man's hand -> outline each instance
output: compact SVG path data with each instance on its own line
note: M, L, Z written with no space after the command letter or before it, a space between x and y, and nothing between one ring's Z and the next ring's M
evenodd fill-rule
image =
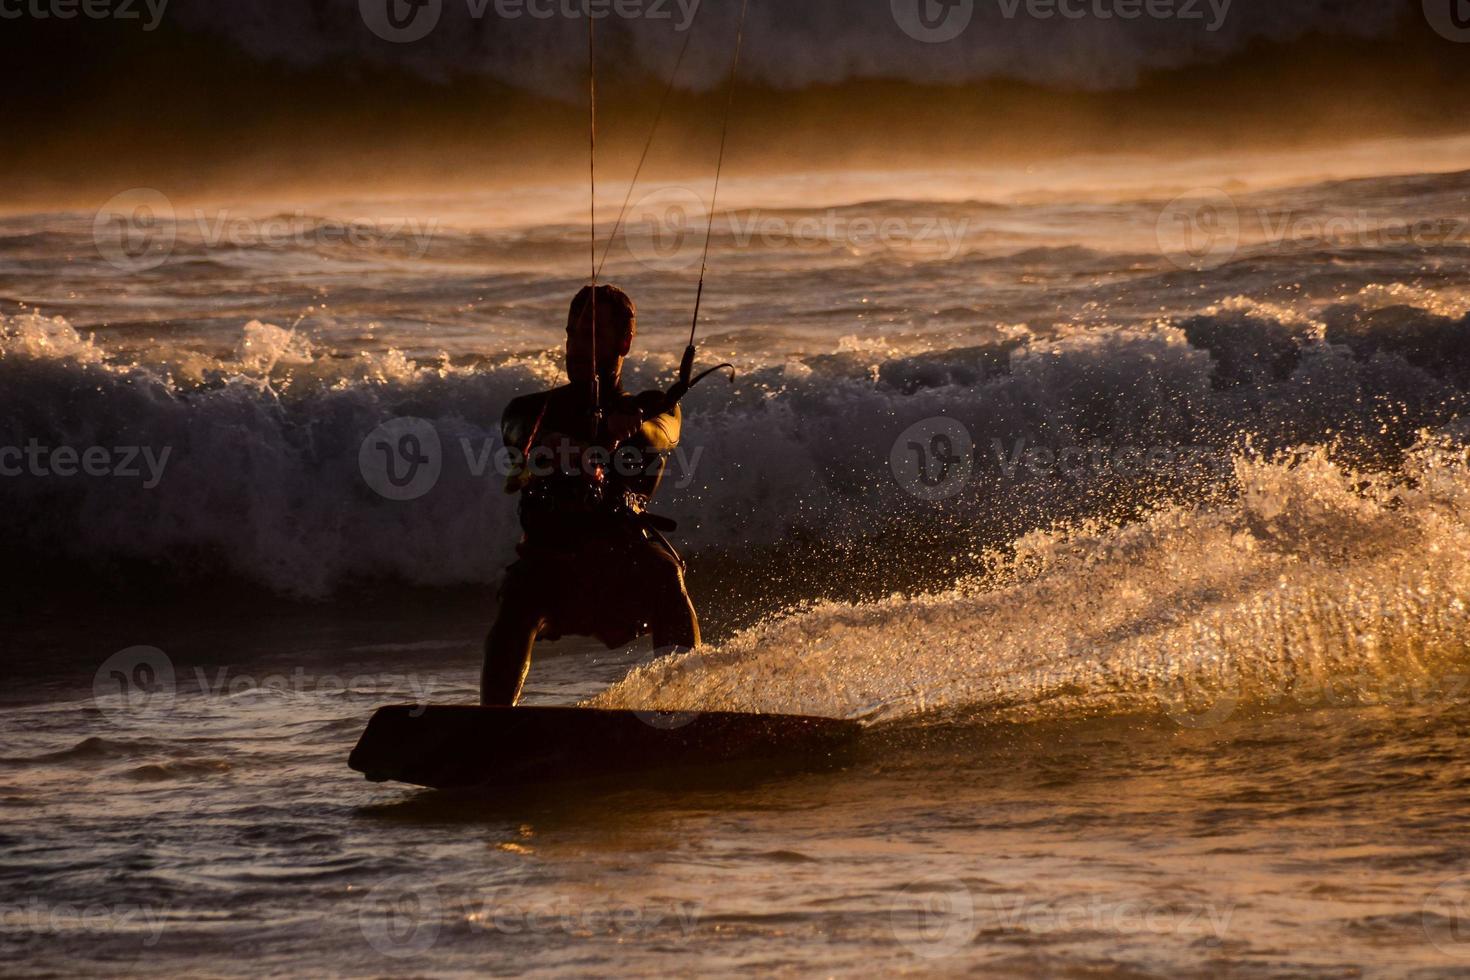
M607 427L609 435L615 447L626 441L639 431L643 423L642 412L634 407L628 410L622 410L610 412L607 418Z

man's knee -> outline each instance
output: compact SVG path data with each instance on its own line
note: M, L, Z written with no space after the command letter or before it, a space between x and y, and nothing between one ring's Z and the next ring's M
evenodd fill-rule
M495 617L487 641L487 657L491 652L491 647L529 647L545 624L547 618L542 597L527 587L523 579L508 578L499 592Z

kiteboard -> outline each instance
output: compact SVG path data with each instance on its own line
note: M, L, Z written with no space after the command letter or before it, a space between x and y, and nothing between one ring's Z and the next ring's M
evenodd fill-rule
M348 765L374 782L392 781L436 789L508 787L684 767L708 767L728 763L801 759L815 762L833 758L863 730L860 722L808 716L722 712L650 712L569 707L497 707L398 705L378 709L351 754Z

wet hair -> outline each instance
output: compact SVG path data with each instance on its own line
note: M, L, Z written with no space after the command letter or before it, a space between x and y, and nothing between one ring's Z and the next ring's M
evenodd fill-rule
M616 285L603 284L596 287L596 320L598 328L598 340L603 341L610 338L620 343L636 335L636 308L630 296ZM567 332L569 337L585 317L592 292L592 286L584 286L573 299L569 309Z

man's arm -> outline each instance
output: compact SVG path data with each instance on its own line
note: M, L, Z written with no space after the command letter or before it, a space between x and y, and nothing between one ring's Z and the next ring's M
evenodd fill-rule
M678 447L681 435L682 412L677 404L670 406L666 394L659 391L649 391L630 398L621 409L612 411L608 416L609 431L616 445L632 447L647 453L660 454L671 452Z
M532 449L544 418L548 402L548 392L514 398L502 414L501 433L504 446L510 453L510 467L505 486L506 493L518 493L529 481L531 475L528 464L527 456Z
M669 409L661 410L651 417L647 417L641 426L637 437L645 449L651 452L670 452L677 448L681 438L682 418L682 409L676 405Z
M643 460L639 473L622 475L624 486L650 500L659 488L667 463L666 457L678 447L681 438L682 412L678 405L669 406L665 392L653 391L643 393L634 399L638 411L630 416L637 426L621 444L640 453Z

